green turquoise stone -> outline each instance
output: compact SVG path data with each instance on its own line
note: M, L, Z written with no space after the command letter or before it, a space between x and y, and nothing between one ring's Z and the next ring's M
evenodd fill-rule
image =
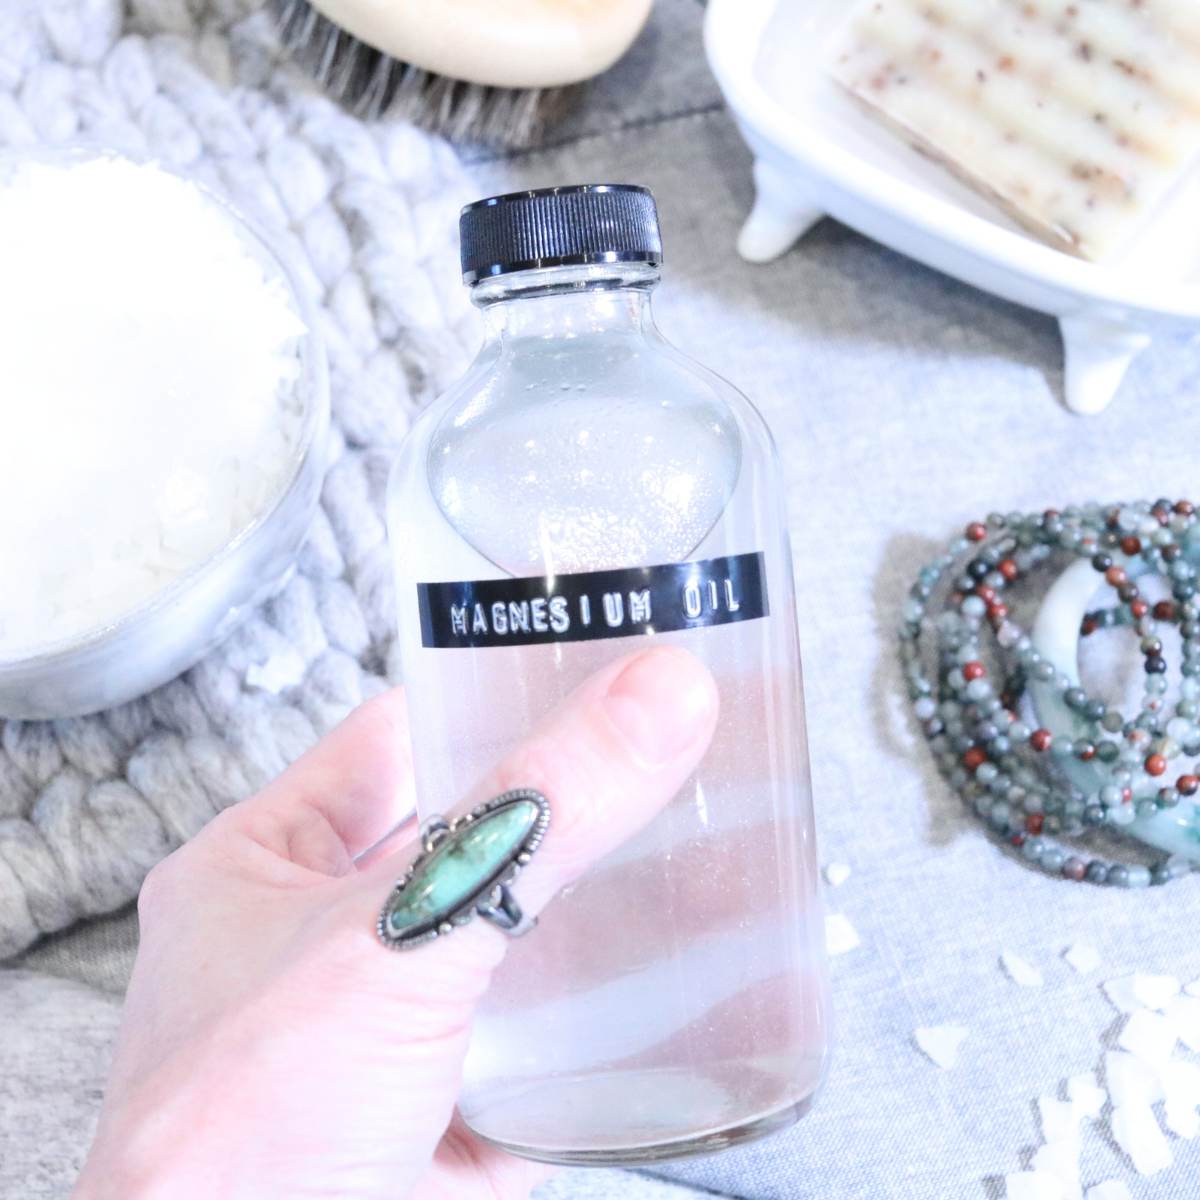
M404 889L394 896L388 907L387 926L392 935L400 936L418 927L434 927L480 893L515 857L522 843L535 826L539 816L539 807L531 800L518 800L482 817L453 833L420 864Z

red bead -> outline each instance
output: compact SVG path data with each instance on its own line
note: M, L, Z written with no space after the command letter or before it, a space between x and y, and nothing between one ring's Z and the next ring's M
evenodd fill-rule
M1135 536L1129 535L1122 538L1120 542L1120 547L1123 553L1127 556L1133 556L1139 553L1142 548L1141 541Z
M1028 814L1025 821L1025 828L1028 834L1040 835L1043 829L1044 817L1041 813Z
M1127 582L1127 574L1123 567L1114 566L1107 569L1105 573L1105 579L1112 587L1118 587Z
M1011 582L1016 580L1019 575L1019 571L1014 559L1006 558L999 563L997 568L999 572L1005 580Z
M982 663L978 661L971 661L963 665L962 670L963 677L968 681L972 681L981 678L986 674L986 670Z
M996 601L997 595L995 591L992 587L981 584L975 588L975 594L987 604L991 604Z
M1009 611L1008 606L1001 602L996 602L988 607L987 611L987 615L990 621L994 624L998 624L1008 616Z
M1178 514L1186 516L1190 516L1194 514L1195 510L1194 506L1189 500L1178 500L1174 506L1174 511Z
M1010 844L1019 848L1023 846L1027 840L1025 834L1021 833L1015 833L1010 838Z
M972 747L964 753L962 761L965 768L970 771L973 772L986 761L986 753L981 747Z
M1051 744L1052 738L1050 731L1043 728L1032 732L1029 739L1031 747L1036 751L1041 752L1048 750Z
M1146 616L1150 608L1148 602L1141 598L1138 598L1129 603L1130 610L1135 619L1141 619Z
M1156 753L1148 756L1145 760L1144 766L1147 773L1153 776L1161 776L1165 771L1167 767L1167 759L1161 754Z
M1090 761L1096 757L1096 750L1095 746L1089 743L1078 754L1078 758L1083 761Z
M1181 794L1189 796L1195 794L1200 785L1200 779L1196 775L1188 774L1184 774L1179 777L1176 782L1176 788Z
M1154 604L1152 612L1155 619L1163 621L1173 621L1175 618L1175 607L1173 602L1168 600L1163 600Z
M965 532L967 539L971 541L978 542L984 540L987 533L986 526L979 522L973 522L967 525Z
M1089 616L1084 618L1081 623L1081 636L1088 636L1094 633L1097 629L1098 625L1095 619Z

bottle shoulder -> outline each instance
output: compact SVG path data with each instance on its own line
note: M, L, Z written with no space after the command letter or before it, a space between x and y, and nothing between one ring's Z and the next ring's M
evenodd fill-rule
M777 449L769 425L754 401L736 385L712 367L682 350L656 332L655 337L660 353L675 364L679 371L696 379L700 386L708 389L721 405L728 409L740 425L746 452L755 452L773 460L777 458Z
M561 572L687 558L721 518L745 473L773 475L773 448L759 415L737 389L658 338L640 336L622 339L546 339L545 345L484 356L414 424L394 478L394 495L406 489L428 499L459 534L499 567L516 572L543 569L548 562Z
M619 427L636 426L651 409L659 409L658 421L686 428L698 418L726 430L735 426L743 438L749 438L752 450L774 448L768 426L751 399L716 371L677 348L654 330L649 336L620 339L573 339L564 346L558 339L533 352L504 353L494 344L483 349L462 377L427 407L412 425L408 439L415 442L490 434L498 425L527 426L536 430L550 417L559 433L564 422L582 424L599 419L595 406L603 405L608 424Z

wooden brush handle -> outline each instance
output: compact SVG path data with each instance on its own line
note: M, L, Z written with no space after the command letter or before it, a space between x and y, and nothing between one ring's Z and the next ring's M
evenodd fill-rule
M522 89L565 86L585 80L607 69L624 54L645 23L653 0L435 0L313 0L315 8L349 33L386 54L430 72L476 84Z

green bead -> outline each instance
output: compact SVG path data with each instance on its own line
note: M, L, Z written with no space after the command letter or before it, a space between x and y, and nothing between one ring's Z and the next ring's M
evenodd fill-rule
M1100 722L1102 727L1105 731L1115 733L1121 731L1123 727L1123 718L1121 714L1113 709L1104 714Z
M1170 759L1178 756L1180 752L1180 748L1173 738L1167 737L1163 737L1155 742L1153 748L1156 752L1164 756L1165 758Z
M537 822L540 810L532 800L518 800L481 817L451 834L421 863L403 889L394 895L388 906L387 926L390 933L398 937L418 927L435 927L482 892L515 856Z

